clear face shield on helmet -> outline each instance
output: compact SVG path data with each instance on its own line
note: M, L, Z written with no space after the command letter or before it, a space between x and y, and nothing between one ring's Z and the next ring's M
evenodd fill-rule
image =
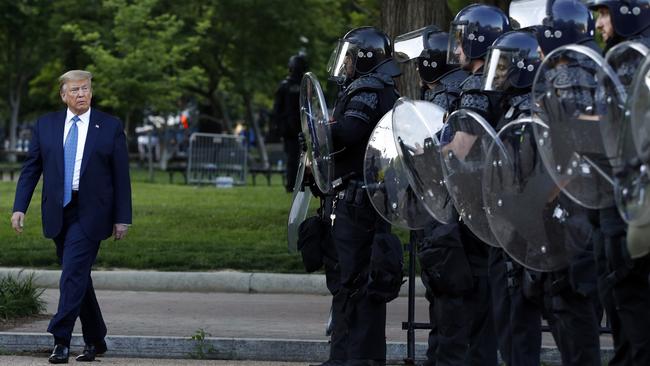
M511 25L513 29L520 29L535 26L543 25L546 14L547 0L513 0L510 4L508 13L511 21Z
M469 27L467 22L458 23L452 22L449 34L449 41L447 57L447 64L452 65L458 65L463 66L469 64L471 60L469 57L472 41L476 38L476 34L469 33ZM477 37L483 37L482 35Z
M525 58L521 55L519 50L513 49L505 49L493 48L489 50L486 60L486 71L483 76L482 89L486 91L496 91L503 92L515 86L514 83L519 71L526 71Z
M405 62L422 56L424 49L424 34L427 28L428 27L423 27L423 28L409 32L405 34L396 37L394 43L394 57L399 62Z
M356 45L347 41L340 40L330 56L327 69L331 80L333 80L342 85L347 79L351 79L354 75L356 59L355 51Z

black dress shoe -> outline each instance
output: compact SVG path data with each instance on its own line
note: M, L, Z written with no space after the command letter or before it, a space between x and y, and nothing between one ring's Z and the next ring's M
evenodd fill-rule
M80 355L76 357L76 361L81 362L90 362L95 360L96 356L100 354L104 354L107 350L106 343L103 341L97 345L93 344L86 344L83 351Z
M48 359L49 363L56 364L68 363L69 353L69 347L66 346L61 344L56 344L51 355L50 355Z

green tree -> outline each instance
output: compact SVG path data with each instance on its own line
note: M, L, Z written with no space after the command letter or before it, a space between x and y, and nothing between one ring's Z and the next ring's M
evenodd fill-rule
M255 118L256 105L270 106L275 89L282 78L286 75L288 58L300 50L306 52L313 70L317 70L320 76L325 77L325 66L335 40L349 28L349 22L361 22L372 16L373 11L366 11L364 7L350 8L352 1L330 0L225 0L208 2L191 0L182 3L170 2L169 6L186 21L186 32L195 32L188 26L193 20L202 26L207 37L200 37L198 50L192 58L204 71L207 82L190 86L187 90L197 95L209 105L213 115L211 119L221 119L225 121L227 131L231 129L230 112L244 117L250 127L254 128L258 138L263 135ZM263 140L258 139L262 161L266 163ZM362 2L376 5L376 1L367 0ZM373 14L378 15L378 7Z
M51 2L46 0L17 0L0 2L0 46L0 65L0 84L3 90L3 97L10 114L9 125L10 149L16 148L18 122L21 116L21 111L30 81L47 62L53 46L48 42L48 36L51 32L48 20L51 13Z
M88 67L97 81L94 88L97 94L101 96L100 105L112 108L124 117L125 125L128 132L134 114L144 109L157 113L168 113L176 110L178 102L186 86L200 83L203 77L202 71L199 67L185 63L189 54L195 50L199 35L183 37L180 33L183 26L182 20L170 13L153 13L158 0L144 0L131 3L125 0L105 0L102 5L114 14L111 32L103 33L101 29L88 31L75 23L67 23L63 29L74 34L74 39L82 43L82 49L90 56L92 63Z

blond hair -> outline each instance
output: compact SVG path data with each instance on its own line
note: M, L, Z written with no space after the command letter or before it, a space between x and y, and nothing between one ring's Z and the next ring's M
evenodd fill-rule
M92 81L92 73L88 71L82 70L71 70L66 72L59 77L60 91L63 92L65 84L70 81L76 81L87 80Z

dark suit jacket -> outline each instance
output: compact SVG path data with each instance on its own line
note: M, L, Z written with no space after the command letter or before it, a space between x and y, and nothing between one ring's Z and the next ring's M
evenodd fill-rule
M91 112L81 166L79 182L79 220L84 232L90 239L100 241L110 237L115 223L130 224L132 216L131 193L126 139L121 122L116 118L93 108ZM35 123L29 148L29 155L24 164L17 186L13 211L27 212L33 192L42 174L43 178L42 201L42 220L44 235L48 238L55 238L62 230L63 206L64 158L63 139L66 110L43 115Z

